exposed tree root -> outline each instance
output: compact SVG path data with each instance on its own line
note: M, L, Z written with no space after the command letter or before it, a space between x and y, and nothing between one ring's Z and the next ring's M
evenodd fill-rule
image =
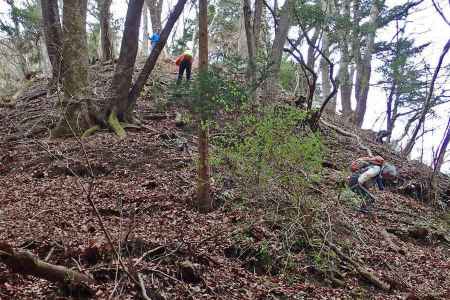
M113 111L109 114L107 122L108 124L115 133L122 139L126 137L126 132L118 120L116 112Z
M330 242L326 241L327 245L343 260L347 262L353 266L358 272L362 276L366 279L372 283L377 287L385 291L391 290L390 289L390 285L386 283L380 279L374 274L353 260L353 259L346 255L339 249L335 245Z
M357 135L353 133L351 133L342 129L327 122L322 119L320 119L320 122L326 126L345 136L352 137L356 139L359 146L359 147L367 152L369 156L373 156L373 153L370 148L363 143L361 138Z
M13 249L10 245L4 243L0 243L0 260L4 263L14 272L26 275L30 275L45 279L53 282L78 284L95 282L92 278L84 274L72 270L62 266L50 264L38 258L29 252L25 251L18 251Z
M389 233L384 229L381 232L381 234L387 242L389 246L390 249L401 254L406 254L406 252L403 248L396 245L393 241Z
M96 132L96 131L100 130L100 126L98 125L96 125L88 129L83 133L81 137L82 139L90 136Z

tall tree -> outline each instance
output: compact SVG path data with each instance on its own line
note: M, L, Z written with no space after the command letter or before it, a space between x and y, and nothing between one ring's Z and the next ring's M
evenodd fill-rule
M61 80L61 76L62 48L62 32L59 14L58 2L50 0L41 0L41 5L44 29L46 47L49 58L52 68L52 82L56 82Z
M258 49L260 45L261 36L262 28L262 21L264 9L264 0L255 0L254 8L253 23L253 34L255 39L254 43L255 47L255 49Z
M160 33L162 26L161 16L162 14L162 9L164 0L145 0L145 2L148 7L149 13L150 11L150 16L152 28L153 33Z
M367 23L368 31L365 40L366 45L363 54L357 46L354 50L356 61L356 71L355 94L356 102L357 102L355 118L355 124L360 127L362 126L367 107L367 100L370 84L371 72L372 56L375 46L375 36L377 27L377 22L380 12L379 1L373 1L370 12L368 24Z
M135 63L138 50L139 40L139 32L142 8L143 8L144 0L130 0L128 7L119 57L111 85L111 90L112 104L110 108L110 117L112 121L117 118L120 120L124 120L128 107L127 97L131 87ZM115 131L118 135L123 137L125 133L122 128Z
M100 30L101 36L100 40L101 44L102 60L107 61L113 59L113 48L111 28L111 18L110 7L113 0L98 0L98 3L100 11Z
M148 8L145 2L144 2L142 14L143 22L142 49L144 56L147 56L149 52L149 39L148 20Z
M63 88L66 99L76 98L86 92L86 89L88 85L87 77L88 67L88 54L86 30L87 4L87 0L72 0L70 1L64 1L63 12Z
M256 48L255 43L256 45L255 37L254 28L251 23L252 15L251 13L250 0L243 0L243 9L244 19L245 31L246 35L248 64L247 73L247 77L250 82L253 83L256 77Z
M198 149L199 155L197 192L196 205L199 210L205 212L212 209L213 205L210 195L210 172L208 148L209 147L208 134L208 125L206 121L201 118L198 131L199 135ZM200 76L207 76L208 68L208 0L199 0L199 68Z
M271 50L269 62L269 68L270 76L266 82L266 94L270 99L277 93L278 89L278 85L277 85L280 68L284 46L287 38L289 29L291 25L292 18L291 17L291 12L293 9L294 0L286 0L281 10L277 29L276 27L275 35Z

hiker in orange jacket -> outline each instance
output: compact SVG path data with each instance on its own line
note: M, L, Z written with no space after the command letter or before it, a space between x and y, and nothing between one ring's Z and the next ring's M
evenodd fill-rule
M192 54L190 51L186 51L176 59L175 64L180 67L179 68L177 83L178 85L182 80L182 78L185 71L186 71L186 80L189 81L191 77L191 73L193 58Z
M375 200L368 190L367 184L371 181L375 181L380 190L384 190L384 185L383 181L387 179L395 179L398 175L396 167L388 163L380 156L375 156L371 157L362 157L352 162L351 167L352 174L348 179L348 183L351 190L364 198L364 199L369 201L369 203L363 203L359 211L365 212L369 212L369 207Z

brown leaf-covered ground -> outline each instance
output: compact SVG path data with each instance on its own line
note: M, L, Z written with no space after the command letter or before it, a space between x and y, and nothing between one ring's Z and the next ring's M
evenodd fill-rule
M26 249L50 263L62 265L84 272L95 278L92 299L139 299L141 294L121 270L114 253L107 242L87 198L89 194L99 211L125 264L133 271L142 274L149 295L154 291L169 299L450 299L450 252L447 240L450 227L449 212L392 191L375 192L378 201L372 214L361 214L343 200L339 187L345 177L349 160L365 153L356 147L351 138L342 136L329 129L324 129L323 135L327 145L327 160L332 163L324 167L322 183L317 186L316 199L322 203L332 228L330 237L344 252L390 285L391 291L381 291L365 280L352 268L344 264L338 268L345 286L338 287L318 273L305 248L293 252L295 264L290 272L258 272L242 256L232 254L237 234L252 228L251 242L257 245L281 233L279 228L262 220L264 213L261 209L237 209L229 198L218 210L201 215L190 207L195 185L195 135L175 127L174 108L155 117L153 97L145 96L140 101L138 111L144 122L142 129L129 129L127 139L118 140L111 132L103 131L81 141L74 138L49 140L44 129L28 137L23 137L28 119L43 110L47 117L55 113L51 101L44 96L27 103L19 100L15 109L0 107L2 140L0 148L0 240L20 249ZM63 299L78 295L81 291L69 291L45 280L12 273L0 262L0 299ZM417 177L425 172L420 164L402 161L395 153L382 146L370 143L370 134L358 132L372 147L397 164L403 174L420 169L413 175ZM427 228L425 235L408 235L412 228ZM97 85L104 87L108 82L108 75L97 75L105 79ZM216 195L223 192L223 187L215 186ZM389 231L391 242L382 234ZM34 88L43 88L38 81ZM44 125L51 124L48 118Z

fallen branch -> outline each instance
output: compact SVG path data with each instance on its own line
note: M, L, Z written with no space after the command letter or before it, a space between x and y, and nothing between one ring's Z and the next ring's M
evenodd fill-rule
M390 285L386 283L380 279L374 274L353 260L353 259L346 255L339 249L335 245L330 242L326 241L326 244L343 260L344 260L349 263L366 279L382 290L386 291L390 290Z
M148 296L146 290L142 275L143 274L138 273L138 277L140 285L142 297L146 300L151 300Z
M93 283L94 279L84 274L75 271L63 266L50 264L38 258L28 251L15 250L9 245L4 243L0 243L0 260L8 266L11 270L13 272L25 275L30 275L48 280L52 282L69 283L73 283L77 284L84 283Z
M364 144L363 143L361 138L357 135L353 133L351 133L342 129L327 122L322 119L320 119L320 122L326 126L333 129L337 132L345 136L352 137L356 139L359 146L359 147L367 152L369 156L373 156L373 154L370 148Z

